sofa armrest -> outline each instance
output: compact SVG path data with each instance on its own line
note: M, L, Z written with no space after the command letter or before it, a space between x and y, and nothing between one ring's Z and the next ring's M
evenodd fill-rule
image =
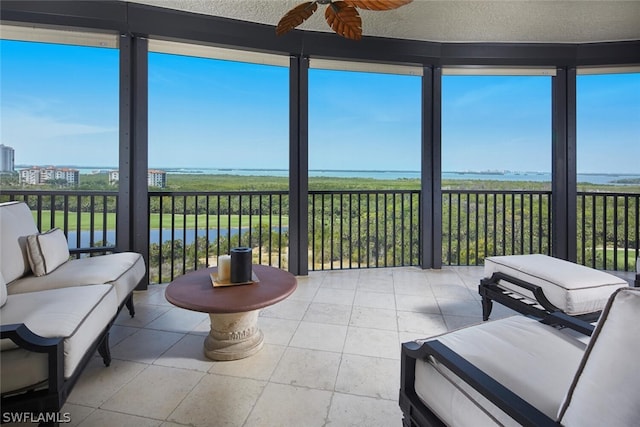
M432 358L447 368L520 424L524 426L557 426L561 425L546 415L511 391L445 345L436 340L421 343L415 342L402 343L402 372L401 385L402 389L411 388L408 394L416 394L413 383L415 372L415 360L422 360ZM414 377L408 382L407 377Z
M57 392L60 388L64 381L64 338L60 337L50 338L43 337L34 333L24 324L9 324L0 326L0 339L9 339L18 346L28 351L40 353L47 353L48 363L48 387L50 391Z

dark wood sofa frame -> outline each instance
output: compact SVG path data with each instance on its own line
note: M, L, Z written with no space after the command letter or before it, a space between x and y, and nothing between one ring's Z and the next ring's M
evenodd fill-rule
M64 338L60 337L52 338L44 338L34 333L23 324L1 325L1 339L8 338L21 348L34 352L47 354L48 364L48 378L45 390L28 390L2 397L2 408L3 420L13 418L4 414L28 413L52 415L60 411L72 389L97 349L102 358L105 366L109 366L111 361L110 352L108 346L108 335L111 324L102 332L92 344L82 358L73 375L69 379L64 380ZM56 421L42 423L41 425L59 425Z
M415 371L416 361L433 358L446 367L521 425L533 427L538 426L561 426L558 422L550 418L488 375L438 340L434 340L420 343L414 341L403 343L401 351L401 380L399 398L399 404L403 414L403 427L442 427L446 425L420 399L415 390ZM570 328L589 336L593 333L594 326L582 320L574 318L563 313L559 312L547 314L540 322Z

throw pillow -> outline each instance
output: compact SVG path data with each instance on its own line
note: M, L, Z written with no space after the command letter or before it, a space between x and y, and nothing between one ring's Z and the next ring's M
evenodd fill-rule
M67 241L63 231L58 228L54 228L44 233L27 236L27 253L29 262L32 270L35 276L42 276L50 273L58 267L68 261L70 256Z

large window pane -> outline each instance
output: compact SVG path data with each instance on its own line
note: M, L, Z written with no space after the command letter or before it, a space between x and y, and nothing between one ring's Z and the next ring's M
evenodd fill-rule
M2 200L13 198L26 201L32 209L41 211L35 217L42 232L56 226L63 229L67 235L70 247L89 247L115 244L116 185L108 181L109 171L118 168L119 114L119 57L117 49L19 41L1 40L0 44L1 64L0 136L2 145ZM113 191L113 195L96 195L97 190ZM55 194L44 196L40 190L55 190ZM76 190L85 190L84 194L72 193Z
M419 265L419 212L421 117L421 77L413 76L313 69L309 73L309 159L310 217L309 221L310 269L352 268L380 266Z
M638 229L640 213L640 73L632 74L579 75L577 81L577 162L579 189L577 204L578 230L578 262L597 268L633 271L635 267L635 261L639 254L640 234Z
M401 178L418 178L420 167L421 107L421 77L357 72L312 69L309 73L309 165L312 189L326 184L312 178L324 176L353 178L358 177L380 179L379 185L386 187Z
M55 184L28 180L25 184L64 187L68 184L82 188L95 188L98 183L84 175L118 166L118 50L112 49L2 40L0 44L1 58L1 105L2 125L0 133L3 145L12 147L15 151L15 170L34 167L74 168L80 171L79 183L64 183L62 178L58 178ZM100 182L102 188L109 188L105 179Z
M288 222L288 179L289 145L288 68L162 53L149 53L149 187L152 192L150 199L150 272L152 281L164 282L185 271L216 264L218 255L228 253L231 247L252 246L254 262L287 268ZM151 176L165 176L166 180L151 181Z
M447 186L457 186L449 180L463 179L465 188L484 188L486 181L498 181L521 182L517 186L521 188L530 188L529 181L550 183L551 179L551 79L546 77L487 76L444 76L443 81L442 110L442 158L443 180Z
M202 172L215 173L231 171L245 175L257 175L261 172L276 170L275 175L288 176L288 70L282 67L155 53L149 53L149 166L155 168L163 168L171 171L186 169L180 172ZM242 183L242 188L247 189L246 184Z
M443 263L457 265L480 265L486 256L550 252L550 230L551 134L551 78L534 76L444 76L443 80L442 115Z
M640 73L630 74L580 75L577 79L577 166L580 182L610 184L626 191L640 191Z

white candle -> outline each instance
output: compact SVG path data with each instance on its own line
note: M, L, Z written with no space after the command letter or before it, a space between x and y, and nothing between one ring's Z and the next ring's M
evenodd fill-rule
M218 265L217 269L218 275L218 282L227 282L230 280L231 260L230 255L222 255L218 257Z

